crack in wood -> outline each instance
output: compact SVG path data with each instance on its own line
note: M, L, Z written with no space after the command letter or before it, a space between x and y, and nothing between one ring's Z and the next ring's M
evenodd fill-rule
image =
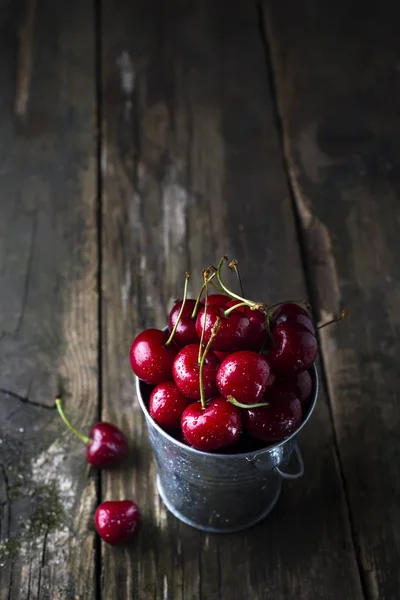
M291 194L293 210L295 220L307 289L313 305L314 316L323 320L331 318L340 312L341 306L341 297L335 258L332 248L331 235L325 224L314 213L310 203L299 182L299 175L297 167L292 159L290 147L290 136L281 105L281 93L276 71L276 50L274 46L274 38L271 28L267 6L263 0L257 0L261 34L265 48L266 66L274 100L274 108L276 125L280 135L283 166L286 173ZM363 581L363 570L357 546L357 541L352 512L334 420L332 399L327 383L327 374L324 359L321 359L322 376L328 400L329 414L333 433L334 453L342 486L349 528L352 550L357 566L357 572L362 594L366 595L366 587ZM320 344L322 339L318 338Z
M38 571L38 582L37 589L39 597L40 597L41 582L42 569L44 568L45 564L46 545L47 545L48 530L46 530L44 534L43 541L43 545L41 561Z
M4 480L5 490L6 500L0 504L1 507L5 506L10 503L9 490L10 489L9 482L5 467L1 462L0 465L0 470L2 474Z
M371 569L365 570L365 569L361 571L362 580L363 580L364 591L366 595L366 600L379 600L379 589L377 581L376 574L375 570Z
M27 600L29 600L31 597L30 590L31 592L31 587L32 569L32 562L30 565L29 572L28 585L27 596Z
M7 600L11 600L11 596L13 583L14 565L15 560L13 555L11 559L10 576L9 585L8 596Z
M332 248L331 237L327 227L312 211L299 185L295 170L290 158L288 149L284 148L284 152L288 167L288 174L302 237L307 257L307 267L315 272L310 279L313 283L318 281L318 285L313 285L312 295L316 298L316 308L318 312L319 319L325 320L341 313L341 297L336 266Z
M220 547L218 543L217 550L217 563L218 571L217 569L218 583L217 581L218 587L218 600L223 600L222 591L222 571L221 556Z
M55 410L56 406L54 405L50 406L31 400L27 397L22 396L13 391L0 388L0 394L2 394L10 396L25 404L44 409L49 410ZM18 409L8 417L8 419L16 413L19 409Z
M0 462L0 472L3 478L4 482L6 500L0 504L0 508L7 507L9 508L5 514L7 514L7 524L4 533L7 540L8 535L9 537L11 526L11 515L10 504L11 506L10 497L10 485L8 477L5 466ZM10 600L11 596L12 581L13 573L14 560L14 556L12 554L11 559L10 578L9 585L8 600ZM3 522L3 519L0 520ZM2 536L3 538L3 531Z

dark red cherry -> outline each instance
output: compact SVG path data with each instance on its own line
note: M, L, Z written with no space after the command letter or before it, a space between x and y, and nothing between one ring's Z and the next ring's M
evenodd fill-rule
M244 410L242 415L244 426L249 435L254 438L269 443L280 441L294 433L301 423L302 417L302 411L301 404L298 398L291 392L273 388L265 396L262 401L267 401L270 405L257 408L253 408L248 410Z
M128 447L126 439L124 435L119 428L112 424L107 422L100 422L92 427L89 434L89 442L86 449L86 456L89 463L99 468L109 467L114 465L121 461L127 453Z
M88 462L94 466L100 468L110 467L122 461L126 455L128 450L128 446L126 438L120 429L111 423L103 421L96 424L90 429L89 436L86 436L76 429L67 418L63 410L61 398L57 398L55 402L58 411L64 423L80 440L86 444L86 457Z
M252 351L243 350L230 354L221 364L218 370L216 379L219 392L225 397L232 396L239 402L245 404L255 404L260 400L268 386L273 383L274 378L267 360L261 355Z
M225 358L231 354L230 352L221 352L214 350L214 353L220 362L222 362Z
M208 295L208 305L218 305L222 306L227 305L230 299L230 297L224 294L216 293L217 294L212 294ZM205 306L205 298L203 298L203 303Z
M127 500L121 501L106 501L99 505L95 514L95 523L96 529L102 539L110 545L117 545L131 541L137 532L141 521L141 516L139 508L134 502Z
M272 315L273 320L278 324L286 321L290 321L292 323L297 323L302 325L305 327L315 335L315 328L311 319L310 314L306 309L295 303L288 303L281 305L276 309Z
M309 371L304 371L299 373L293 377L283 377L278 380L277 383L280 387L292 392L296 395L300 401L302 405L303 411L308 404L312 391L312 380Z
M237 310L245 314L248 318L250 322L249 329L246 336L245 343L245 349L257 351L260 351L266 340L267 335L266 316L259 310L252 310L246 306L240 306ZM227 305L229 307L237 305L240 302L236 300L230 300Z
M222 321L217 334L212 343L212 349L224 352L228 351L232 352L243 348L250 325L249 318L240 311L235 310L227 316L224 315L225 307L218 305L212 305L207 308L206 320L204 319L205 309L202 309L199 313L196 322L196 330L200 339L203 328L205 328L203 342L205 344L209 341L212 330L218 318Z
M173 377L175 383L180 392L187 398L196 400L200 399L200 393L199 374L200 368L198 362L199 348L199 344L190 344L182 349L177 355L174 361L172 369ZM217 394L216 379L216 374L220 363L211 350L206 354L203 370L203 385L205 394L205 398L211 398Z
M151 328L143 331L136 337L131 346L130 353L130 359L132 370L139 379L151 385L156 385L168 380L172 380L172 365L178 350L173 343L167 346L165 345L169 337L169 333L157 329Z
M151 392L149 402L149 412L154 421L160 425L163 429L170 430L179 429L182 414L190 402L179 390L174 382L168 381L157 385Z
M195 324L196 322L196 317L192 318L192 314L196 304L196 301L192 299L187 299L184 306L181 317L173 338L175 344L181 348L189 344L198 343L199 339L197 335ZM169 314L168 323L169 330L172 331L175 325L182 306L182 299L181 301L176 302ZM203 307L203 303L199 303L198 311Z
M183 435L188 443L195 448L206 452L228 447L236 443L240 436L242 427L240 409L229 403L222 397L217 397L210 402L204 410L199 402L193 403L186 408L182 416L181 423Z
M273 335L273 340L271 343L268 358L272 370L277 373L288 376L293 376L300 372L307 370L311 367L316 358L318 349L316 337L305 327L297 323L293 323L288 320L279 324L274 328Z

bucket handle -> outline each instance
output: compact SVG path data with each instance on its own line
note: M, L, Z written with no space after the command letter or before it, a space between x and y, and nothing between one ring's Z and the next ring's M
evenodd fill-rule
M299 469L297 473L293 474L288 473L281 471L281 469L277 466L274 467L274 469L282 478L287 479L296 479L301 477L304 473L304 463L303 459L298 443L296 442L294 446L294 450L296 454L299 465Z

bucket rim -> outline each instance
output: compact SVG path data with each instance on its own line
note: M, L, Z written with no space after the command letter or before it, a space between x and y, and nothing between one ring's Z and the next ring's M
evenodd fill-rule
M243 458L247 459L256 457L264 453L271 453L277 450L289 442L294 440L310 419L315 407L317 401L319 390L319 379L317 367L314 363L309 370L312 380L313 387L312 396L308 409L308 412L299 427L289 436L275 444L269 445L250 452L242 453L230 453L228 454L220 452L217 453L198 450L178 440L164 430L154 421L149 412L143 398L141 386L147 384L141 380L135 375L135 384L138 401L142 411L149 425L170 442L188 452L198 456L211 457L220 460Z

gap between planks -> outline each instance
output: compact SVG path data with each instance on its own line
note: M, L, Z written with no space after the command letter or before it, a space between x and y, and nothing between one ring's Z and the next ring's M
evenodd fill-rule
M259 31L264 49L267 77L270 85L273 108L273 114L280 141L283 169L287 178L294 218L305 282L307 293L311 301L313 315L316 323L319 319L315 302L316 294L308 262L307 241L307 233L303 225L302 208L303 202L295 180L295 176L291 167L282 115L279 106L279 92L275 75L271 49L272 37L267 25L268 21L265 8L264 0L256 0L259 24ZM333 432L334 456L337 463L342 485L347 515L351 536L352 551L356 559L359 581L364 597L369 598L368 586L363 576L363 572L361 558L357 548L354 522L350 507L348 490L345 478L343 466L340 456L338 438L335 425L331 395L327 379L324 356L321 351L320 356L322 385L328 401L329 417ZM317 330L318 347L322 348L320 336ZM330 265L330 259L326 263ZM321 222L320 227L324 227Z
M102 240L102 231L103 219L102 214L103 206L102 199L103 189L101 160L103 151L102 120L102 39L101 17L102 0L93 0L94 6L94 49L95 63L94 67L95 77L95 108L96 154L96 213L97 235L97 253L98 269L97 276L98 320L98 343L97 352L98 374L98 421L102 420L103 392L102 321L103 314L102 307L102 269L103 265ZM95 594L96 600L102 600L102 547L100 538L97 534L95 544ZM100 504L102 500L102 481L101 472L99 472L96 481L96 487L97 503Z

